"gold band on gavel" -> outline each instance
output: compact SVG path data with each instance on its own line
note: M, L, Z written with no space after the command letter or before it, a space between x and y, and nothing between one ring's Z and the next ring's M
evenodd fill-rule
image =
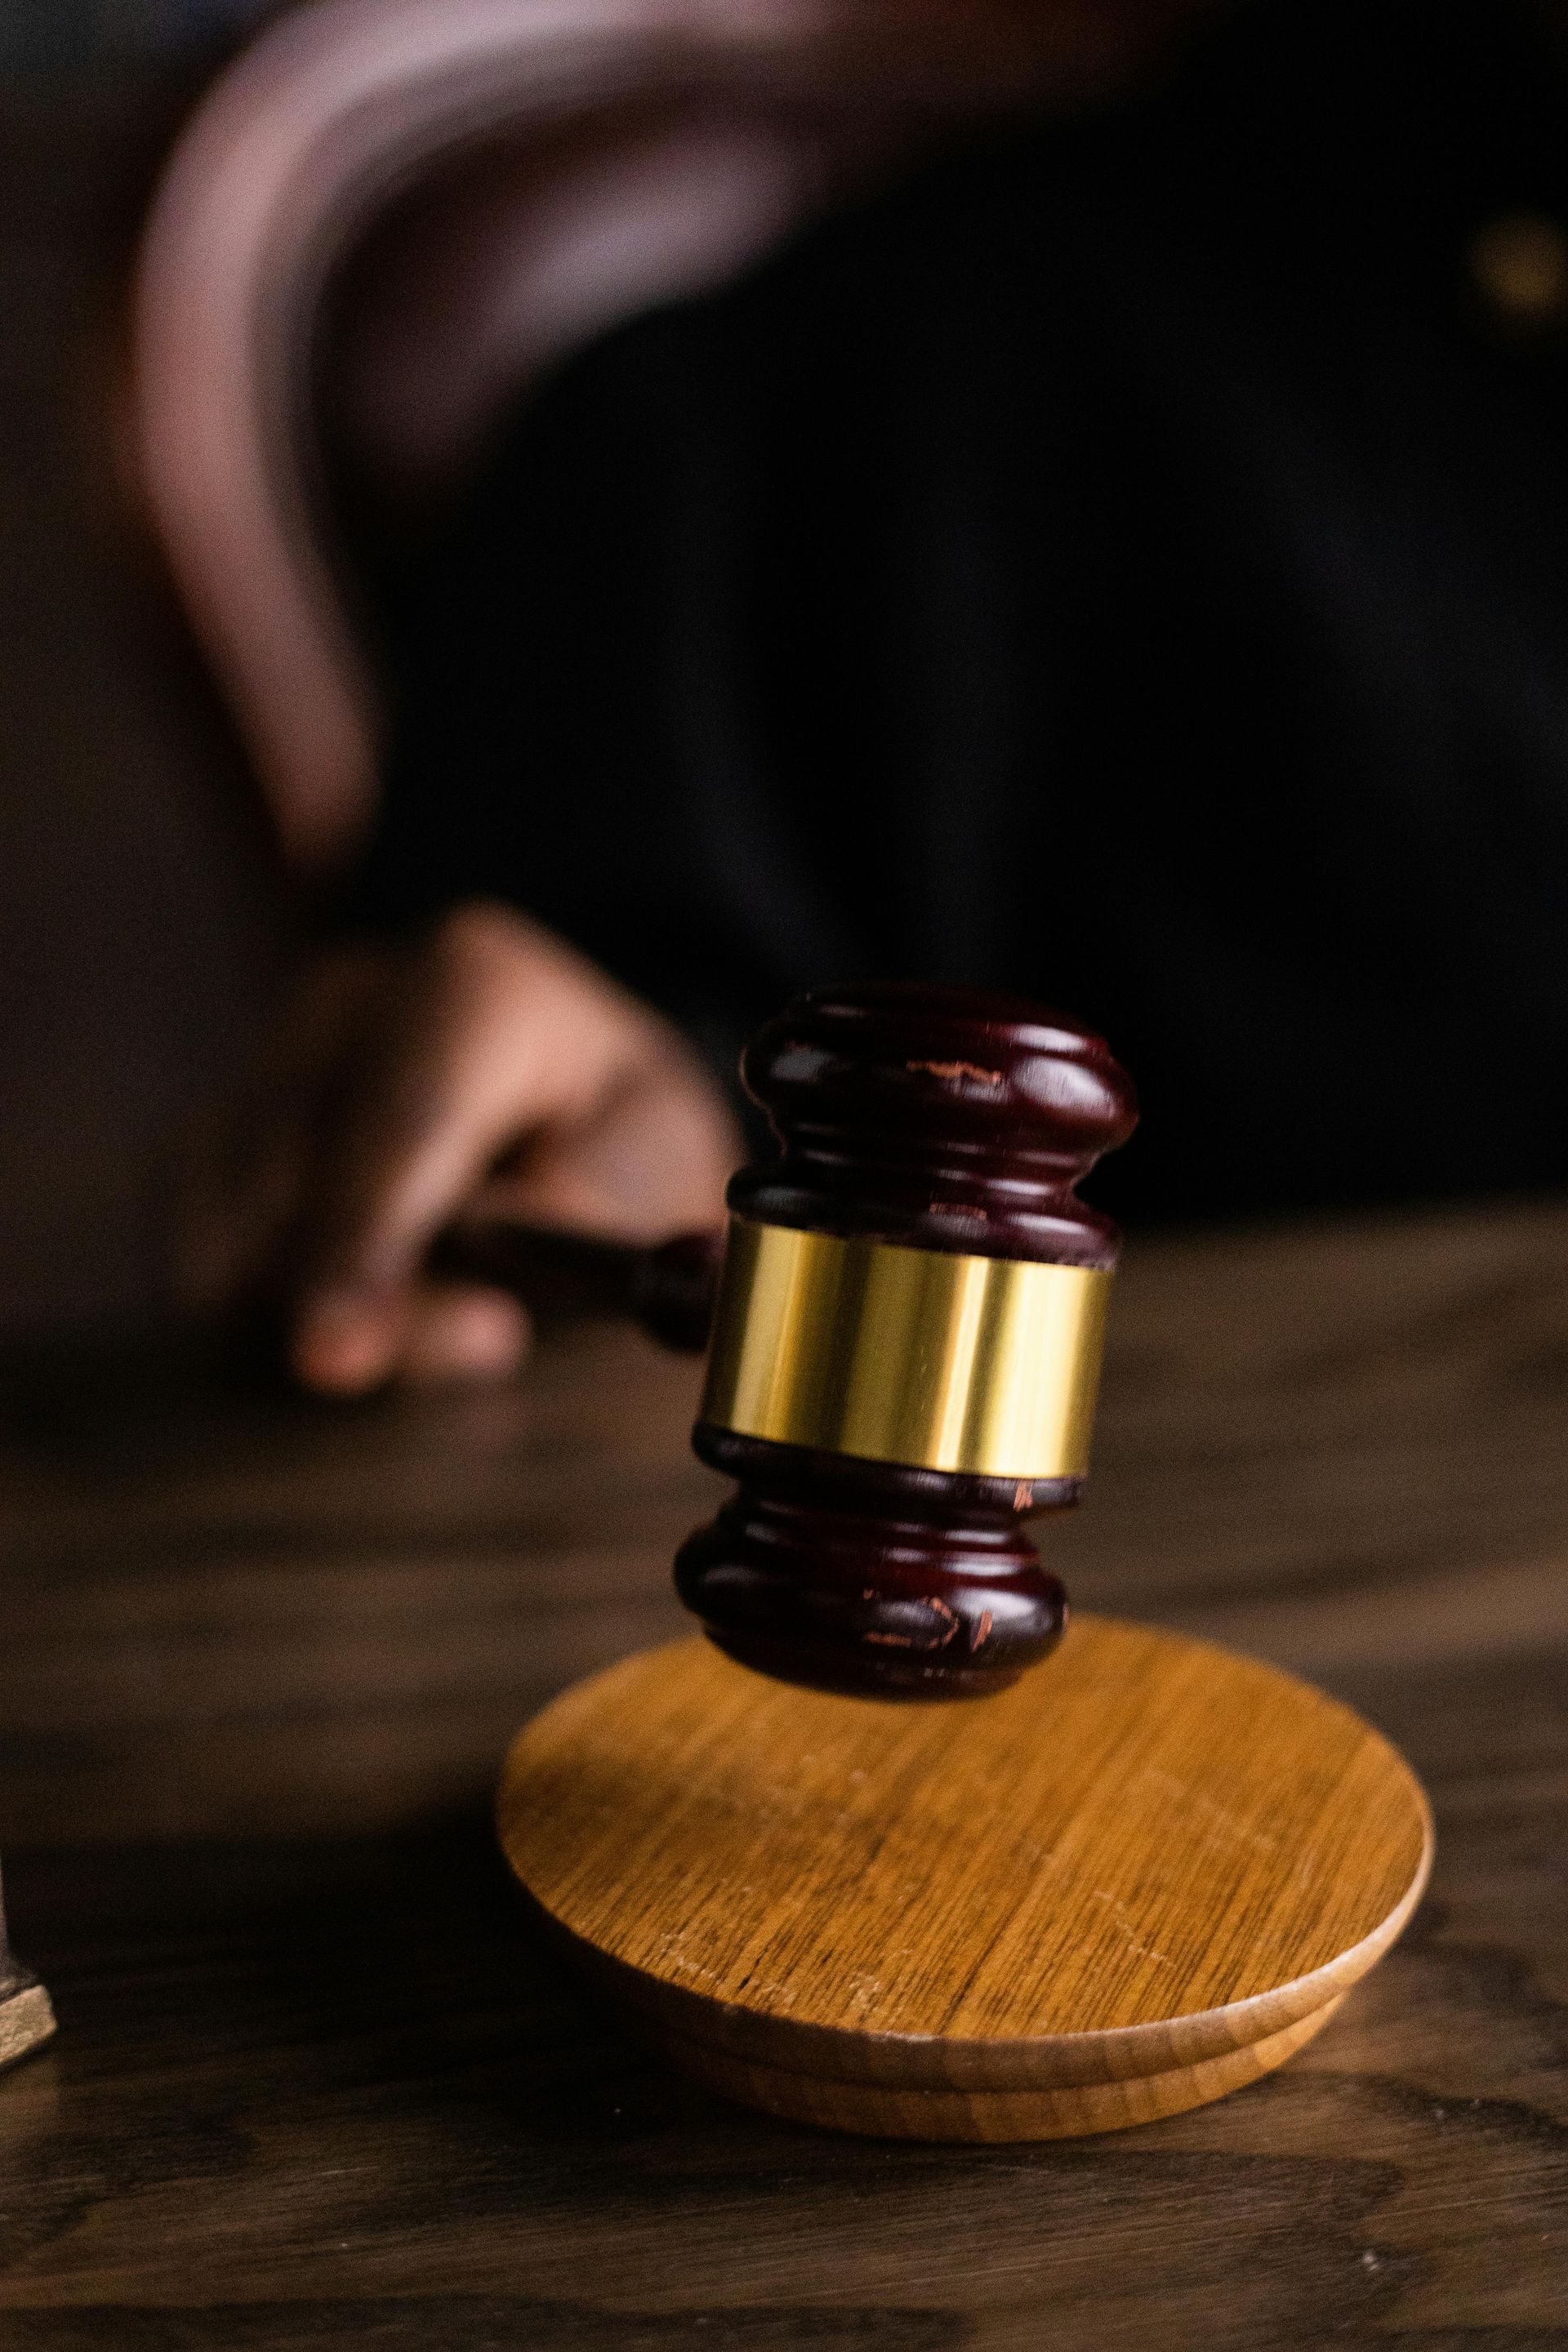
M875 1240L849 1239L734 1219L730 1226L700 1420L742 1434L909 1466L1031 1481L1079 1476L1086 1472L1110 1274L1080 1267L942 1253Z

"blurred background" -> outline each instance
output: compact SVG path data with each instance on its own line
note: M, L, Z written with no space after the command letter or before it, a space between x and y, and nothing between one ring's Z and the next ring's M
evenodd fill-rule
M0 1337L124 1328L156 1314L163 1298L167 1187L175 1136L252 1038L283 954L287 895L235 741L128 494L123 449L126 302L134 243L161 162L194 102L265 12L247 0L16 0L0 13Z
M937 9L935 51L890 101L864 99L854 57L833 66L831 102L773 53L767 7L710 12L719 68L693 62L679 8L584 6L552 48L550 7L425 9L438 36L425 67L419 9L282 8L259 0L20 0L0 19L0 1340L127 1335L168 1315L170 1243L189 1132L249 1061L321 894L363 828L376 721L303 505L325 469L369 559L418 547L475 468L487 422L541 367L637 305L719 279L836 189L865 180L938 122L1036 79L1042 43L1052 84L1081 72L1071 7L1016 42L1005 7L977 47ZM259 32L286 16L326 21L319 68L308 47L254 71L170 198L153 331L135 320L137 253L162 176L200 103ZM152 342L169 431L148 457L132 381L137 343ZM366 127L352 85L386 63L394 94ZM241 543L247 462L275 544ZM311 89L335 80L347 133L308 121ZM637 58L643 26L669 39L668 57ZM165 511L148 513L149 465Z
M169 1238L186 1137L246 1066L288 972L354 871L386 777L392 919L505 890L700 1035L722 956L736 1036L804 980L910 971L1056 996L1107 1030L1152 1114L1100 1196L1117 1213L1226 1214L1541 1189L1568 1173L1568 243L1561 8L1201 0L19 0L0 28L0 1340L133 1329L167 1313ZM435 688L388 727L388 680L423 668ZM516 745L534 740L543 790L519 791ZM993 161L942 157L999 123Z

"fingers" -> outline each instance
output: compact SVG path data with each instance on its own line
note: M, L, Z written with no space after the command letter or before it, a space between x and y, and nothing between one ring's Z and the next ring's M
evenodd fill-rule
M411 1320L399 1369L403 1378L416 1385L483 1384L508 1379L519 1370L531 1342L531 1326L525 1307L510 1295L481 1286L420 1285L416 1287Z
M320 1304L313 1318L298 1323L290 1348L291 1365L303 1384L327 1394L356 1395L376 1385L394 1370L414 1386L496 1382L519 1370L531 1345L531 1330L525 1308L510 1295L478 1286L443 1285L418 1280L369 1310L352 1299L337 1313L330 1300Z
M551 1121L584 1118L624 1045L588 982L561 969L563 951L543 952L531 929L503 910L475 908L449 919L411 963L361 1055L326 1133L300 1242L304 1311L342 1323L353 1312L385 1321L411 1281L431 1236L506 1146Z
M656 1241L680 1228L718 1221L738 1141L718 1092L676 1032L553 936L505 908L474 906L457 911L416 951L356 950L323 960L299 991L247 1098L208 1154L205 1192L186 1237L186 1290L218 1305L251 1288L286 1300L290 1364L305 1385L327 1393L355 1394L396 1375L421 1381L505 1378L521 1362L531 1338L526 1310L499 1290L430 1283L421 1270L431 1236L455 1213L477 1203L530 1221L631 1241Z
M506 1165L505 1194L512 1213L633 1240L656 1239L680 1226L716 1218L734 1150L727 1116L710 1084L668 1027L552 936L503 908L471 907L448 919L380 1003L373 1034L361 1044L322 1139L299 1215L291 1360L307 1384L342 1393L369 1388L398 1371L424 1379L510 1370L526 1347L526 1318L496 1292L434 1300L418 1277L434 1233Z

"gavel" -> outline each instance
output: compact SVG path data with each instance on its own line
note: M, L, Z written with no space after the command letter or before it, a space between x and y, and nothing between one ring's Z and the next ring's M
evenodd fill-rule
M558 1285L634 1317L665 1344L709 1353L693 1446L701 1461L737 1480L737 1493L677 1553L676 1589L721 1651L765 1675L821 1689L885 1698L978 1697L1004 1689L1055 1647L1066 1620L1066 1596L1021 1524L1027 1515L1076 1503L1084 1485L1116 1228L1075 1195L1097 1158L1127 1139L1138 1117L1131 1087L1101 1038L1069 1019L1012 997L909 984L811 991L760 1030L741 1062L745 1090L768 1115L782 1152L730 1181L728 1234L685 1234L649 1252L551 1236L504 1224L457 1223L438 1239L435 1265L533 1297Z
M746 1087L770 1115L782 1155L734 1177L695 1446L738 1490L678 1553L676 1584L711 1637L624 1658L563 1693L519 1732L502 1772L496 1819L507 1860L555 1946L675 2064L722 2095L815 2126L917 2139L1001 2142L1102 2131L1173 2115L1253 2082L1316 2034L1409 1917L1431 1862L1430 1811L1406 1764L1371 1727L1310 1686L1203 1641L1085 1614L1034 1691L1019 1678L1058 1643L1066 1609L1022 1522L1080 1494L1115 1234L1073 1188L1135 1122L1131 1089L1100 1038L1027 1003L881 987L810 993L762 1030L742 1061ZM694 1243L649 1259L636 1276L661 1324L703 1254ZM868 1699L984 1697L985 1707L895 1713Z

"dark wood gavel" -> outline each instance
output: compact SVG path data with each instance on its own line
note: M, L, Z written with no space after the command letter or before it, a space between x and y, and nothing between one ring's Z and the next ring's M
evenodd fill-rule
M1029 1513L1075 1503L1084 1485L1115 1227L1076 1198L1076 1183L1135 1126L1133 1090L1101 1039L1075 1023L1016 999L907 985L811 992L761 1030L742 1060L746 1091L768 1112L782 1155L731 1180L729 1234L687 1234L648 1252L489 1224L448 1227L434 1263L538 1297L561 1290L636 1318L666 1345L710 1352L694 1451L739 1483L737 1494L677 1554L676 1588L716 1644L742 1664L785 1681L879 1697L955 1698L1001 1690L1054 1647L1065 1621L1065 1594L1020 1524Z

